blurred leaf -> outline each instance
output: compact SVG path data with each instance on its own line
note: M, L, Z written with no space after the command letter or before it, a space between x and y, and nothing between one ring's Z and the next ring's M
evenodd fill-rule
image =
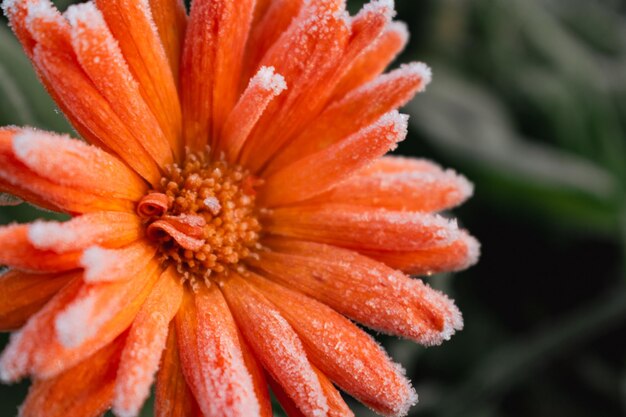
M9 124L23 124L32 125L44 129L60 132L70 132L71 128L65 119L40 83L29 61L23 53L21 46L12 33L6 26L0 26L0 55L2 59L0 63L0 93L4 99L0 103L0 125Z
M418 99L408 106L413 127L424 133L427 140L436 148L461 162L470 169L473 175L479 175L477 193L523 208L533 208L557 222L565 221L571 226L603 233L614 233L617 220L614 196L617 189L614 179L608 171L586 160L553 147L530 141L516 133L505 112L506 106L489 93L447 73L440 69L436 69L436 80L426 95L427 99Z

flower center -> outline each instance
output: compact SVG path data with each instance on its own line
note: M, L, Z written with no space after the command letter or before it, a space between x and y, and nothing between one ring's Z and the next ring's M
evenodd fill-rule
M147 238L158 243L163 262L176 265L178 271L193 287L201 279L209 285L211 276L227 274L230 269L243 270L242 260L253 255L259 247L260 225L255 212L255 186L259 182L240 166L229 164L223 160L212 161L206 153L193 153L188 155L184 163L171 165L166 168L166 174L161 180L160 186L146 195L137 206L138 215L145 221Z

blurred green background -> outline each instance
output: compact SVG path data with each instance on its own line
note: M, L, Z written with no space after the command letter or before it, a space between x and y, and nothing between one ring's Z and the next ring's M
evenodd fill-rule
M616 0L397 0L398 18L409 24L412 34L411 44L399 61L422 60L434 67L434 83L404 110L412 116L410 137L401 146L398 153L432 158L467 175L477 185L475 197L456 212L462 223L483 243L483 254L479 264L465 273L432 277L429 281L455 298L465 315L466 329L441 347L425 349L408 342L380 336L391 355L406 367L421 398L411 416L472 417L510 416L541 417L626 416L626 1ZM0 28L0 124L26 124L59 131L70 129L42 90L5 23ZM25 384L0 388L0 416L13 416L27 388ZM42 214L24 206L0 210L0 224L26 221ZM354 404L358 417L374 415ZM356 11L364 2L349 1L351 11ZM56 1L63 9L70 1Z

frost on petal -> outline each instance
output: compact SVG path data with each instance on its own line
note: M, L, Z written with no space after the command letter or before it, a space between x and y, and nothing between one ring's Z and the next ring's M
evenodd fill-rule
M115 212L97 212L76 217L66 222L46 221L37 221L30 225L28 232L28 240L39 250L49 250L59 253L81 250L94 245L100 245L108 247L117 247L127 245L140 238L141 234L141 222L134 214Z
M235 324L224 299L217 287L213 285L209 287L200 286L195 294L186 294L176 321L179 339L179 346L184 375L204 415L211 416L238 417L257 416L260 412L252 380L244 361Z
M376 159L397 147L397 143L405 139L407 132L408 117L395 111L383 116L371 125L325 149L299 159L268 177L264 186L259 195L260 202L267 206L273 207L301 201L319 194L327 190Z
M264 275L287 287L303 293L331 307L337 311L371 328L411 339L428 346L437 345L450 338L453 333L463 327L462 317L454 303L443 294L430 288L420 280L411 278L378 262L354 252L336 247L309 242L281 239L272 239L264 242L272 251L262 253L260 260L249 260L250 264Z
M133 200L140 198L146 191L146 185L135 173L116 157L100 149L65 135L58 135L30 129L24 129L13 137L13 151L17 159L42 177L61 185L80 188L96 194L112 197Z
M443 247L448 245L459 237L459 231L456 220L427 213L396 211L381 209L374 207L333 204L327 204L318 206L300 206L280 208L266 213L263 218L264 230L271 234L331 244L356 250L407 251Z
M221 147L226 152L226 156L232 161L236 160L243 145L269 104L287 88L286 80L281 75L276 73L274 67L262 67L252 79L236 105L226 120L222 134L221 143Z
M284 318L280 314L259 292L247 284L241 277L234 276L223 283L222 289L242 333L257 357L271 376L280 384L304 415L311 417L318 417L327 416L328 410L328 403L318 378L310 364L300 340Z
M298 334L303 343L309 358L315 365L344 390L379 413L386 415L401 415L407 404L411 404L415 394L408 381L393 362L389 359L384 351L372 338L348 320L327 306L297 292L291 291L251 273L247 278L267 297L291 325Z
M129 300L134 300L145 292L146 287L154 283L155 274L158 270L157 262L152 262L144 267L135 275L130 275L127 280L117 282L88 284L84 286L73 301L66 306L62 312L57 315L54 325L59 342L66 348L76 348L97 335L100 329L115 319L118 314L130 307Z
M174 269L170 267L160 278L135 319L128 335L117 374L117 378L113 403L113 410L118 417L136 417L139 413L143 404L150 394L150 389L159 366L159 361L166 345L169 323L177 312L181 304L183 293L183 288Z
M85 270L85 274L84 278L86 282L110 282L131 279L145 267L156 254L157 248L145 241L139 241L131 245L120 249L108 249L97 246L94 246L84 251L80 261Z

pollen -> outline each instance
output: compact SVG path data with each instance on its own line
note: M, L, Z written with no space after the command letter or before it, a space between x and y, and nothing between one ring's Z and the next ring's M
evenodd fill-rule
M261 227L256 215L254 188L259 181L240 166L227 163L224 159L212 160L207 153L189 153L183 163L168 166L158 188L149 192L137 205L137 212L144 220L147 238L158 244L162 262L166 264L174 264L185 281L194 287L202 281L210 286L212 280L233 270L240 272L244 269L242 261L257 254Z

